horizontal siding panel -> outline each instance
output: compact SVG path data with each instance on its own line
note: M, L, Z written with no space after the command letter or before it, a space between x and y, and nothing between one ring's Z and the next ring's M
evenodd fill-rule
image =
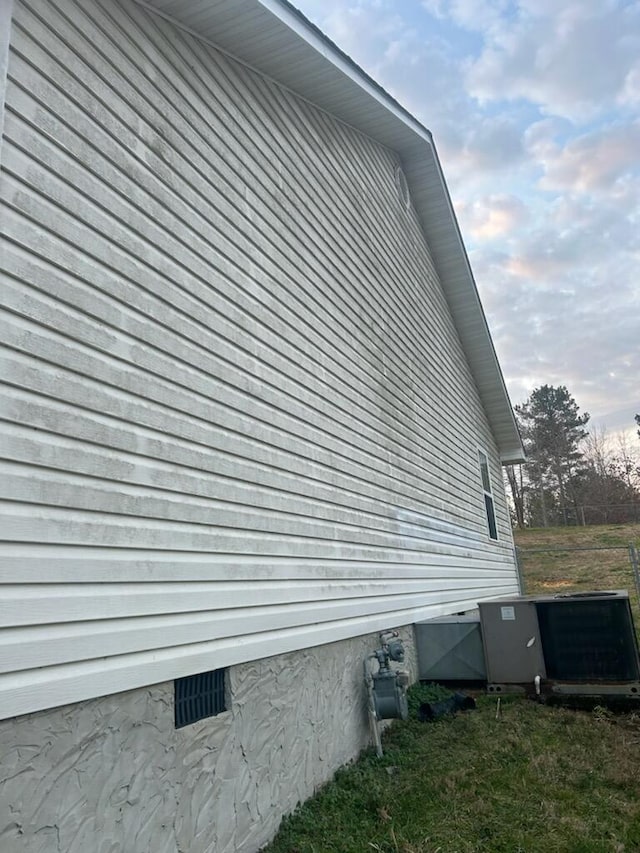
M75 621L70 619L63 625L7 629L0 650L0 673L14 672L17 661L24 670L133 653L150 649L160 650L236 637L247 637L269 630L287 630L309 624L311 614L316 625L348 616L353 617L377 615L395 611L401 606L419 608L423 605L435 606L449 603L453 599L470 599L486 594L486 590L479 582L468 586L456 585L450 591L436 589L428 594L406 596L399 593L381 598L365 598L328 604L321 599L311 604L280 605L261 608L249 606L228 611L217 609L213 612L195 611L163 617L150 615L143 618L121 618L98 621ZM505 594L496 583L495 595Z
M366 561L362 559L342 559L241 555L195 551L124 549L41 544L10 543L0 547L0 579L7 584L72 583L162 582L227 581L259 582L273 580L342 582L346 579L363 581L385 579L392 583L419 578L423 585L441 577L456 579L473 578L478 575L487 578L512 578L513 562L505 552L496 548L470 551L461 549L457 555L451 554L451 548L436 547L428 552L398 554L395 560ZM42 568L46 559L46 573Z
M286 624L292 624L291 610L296 610L303 622L307 622L307 612L299 605L336 600L367 599L362 602L365 607L376 599L382 604L387 598L411 595L414 603L418 603L414 594L424 594L424 580L398 581L394 580L358 582L344 580L327 582L270 582L200 584L194 583L184 586L177 583L163 585L147 583L137 584L84 584L80 585L48 584L33 585L26 591L19 585L5 587L0 605L1 622L6 628L28 625L51 625L52 609L55 613L57 623L87 622L100 619L119 620L129 616L168 614L199 614L210 611L209 619L220 619L223 626L227 618L242 620L243 631L233 633L250 633L254 618L259 626L262 618L276 612L286 602ZM433 593L446 593L451 590L483 589L483 577L477 574L472 578L431 578ZM227 628L222 626L217 636L226 636ZM119 632L119 623L113 622L112 631ZM240 614L230 614L229 610L241 610ZM21 602L25 605L24 610L19 609Z
M50 159L50 158L49 157L49 159Z
M120 385L101 383L88 375L85 362L78 356L76 348L64 342L57 345L39 335L24 334L27 345L34 352L39 350L41 360L0 348L0 368L11 374L16 387L37 391L42 396L52 392L52 376L56 379L55 391L61 402L69 404L62 409L68 416L73 408L90 402L92 407L126 423L136 423L145 428L199 444L212 451L238 455L256 462L294 473L304 467L310 475L352 491L381 489L408 507L428 501L433 506L456 514L455 504L460 504L458 490L454 501L452 492L457 484L444 474L439 480L439 486L431 486L426 477L403 479L392 458L388 456L365 467L358 466L349 459L346 447L339 457L290 434L286 435L273 428L266 428L250 416L228 410L216 402L198 412L199 417L178 405L168 407L163 399L149 400L144 380L133 373L119 375ZM64 367L42 369L47 355L68 361ZM465 484L468 492L476 486L476 471ZM15 325L7 325L7 336L17 331ZM19 420L24 421L21 407L16 406ZM443 484L449 484L449 489L443 491ZM57 419L52 425L59 430Z
M19 396L14 392L11 406L6 406L5 453L7 459L118 481L145 484L186 494L213 496L219 495L230 501L300 511L312 508L322 518L328 512L345 509L363 516L401 518L445 532L450 531L457 537L480 538L471 529L453 524L453 510L447 521L418 513L411 501L392 503L393 494L375 486L365 489L360 481L343 478L337 489L321 481L322 468L315 467L298 477L277 465L275 456L271 466L247 461L224 451L222 445L216 447L216 454L182 440L139 428L136 441L124 431L122 421L53 403L45 398L26 394ZM108 452L107 447L119 450L117 454ZM72 435L59 434L64 430Z
M6 345L18 349L27 349L22 342L27 339L30 354L107 382L118 374L120 387L142 396L140 389L145 388L144 396L150 400L161 401L176 409L203 417L203 406L207 407L206 416L217 421L235 411L250 416L252 421L272 424L281 443L282 437L295 448L294 435L334 453L348 453L350 459L373 468L384 451L378 439L367 442L368 458L352 445L355 434L364 448L364 435L372 433L370 427L355 421L347 425L328 420L318 409L298 409L285 381L278 396L274 382L268 403L257 398L265 395L265 385L257 378L248 378L228 365L220 365L217 377L194 368L179 362L154 348L145 350L133 339L109 331L99 324L85 322L82 316L71 310L56 312L56 306L38 297L28 301L17 287L7 286L3 295L5 305L22 313L7 323ZM408 448L404 454L413 471L431 473L420 457ZM237 416L228 427L240 430L245 422ZM287 407L294 417L282 415L278 403ZM39 323L53 326L59 331L50 331ZM41 322L24 319L27 313ZM104 354L110 351L118 354L117 358ZM308 426L312 419L318 428ZM398 446L398 457L403 449ZM266 440L270 435L265 428Z
M266 220L272 219L275 213L277 215L280 205L270 205L269 213L263 225L263 229L266 224ZM299 229L300 225L299 210L296 208L296 219L295 223L289 222L283 223L288 227L294 226ZM259 102L252 105L251 117L254 121L256 112L259 112L261 107ZM353 215L361 216L360 209L351 207L349 211L350 218L353 218ZM262 155L259 147L256 147L255 151L252 150L252 155L254 158ZM360 261L370 266L370 263L366 255L358 257ZM166 80L167 86L171 86L176 77L175 74ZM246 136L242 139L242 143L246 146L248 141L255 135L255 133L251 136ZM253 172L252 177L259 181L263 174ZM331 219L330 217L323 220L323 226L330 225ZM334 319L338 322L342 322L343 318L334 314ZM283 136L283 139L279 140L279 148L283 145L286 137ZM318 193L314 198L314 204L317 208L318 200ZM334 195L330 201L335 208L336 199ZM456 380L455 371L450 378L454 383ZM412 317L408 315L407 320L410 324L412 321ZM277 157L277 149L272 151L274 157ZM312 262L314 258L306 258L307 263ZM384 264L384 256L381 256L379 260ZM270 165L268 161L264 164L265 168ZM322 194L322 182L320 185L320 194ZM128 81L123 81L123 85L128 85ZM271 130L273 130L273 121L271 121ZM189 122L185 122L181 127L189 124ZM438 320L437 315L434 319L437 324ZM123 32L123 36L127 36L127 32ZM286 175L286 170L280 174ZM341 258L343 262L349 259ZM264 141L269 144L268 138ZM368 297L370 298L372 294L369 292ZM357 245L357 241L354 241L354 245ZM355 267L356 276L358 271ZM238 99L234 99L234 105L237 100ZM207 125L208 131L211 127ZM327 284L331 286L330 280ZM336 236L340 236L339 231ZM313 188L317 191L318 187ZM243 94L246 96L246 90ZM180 95L184 94L180 91ZM254 141L251 145L255 145ZM225 125L225 131L227 130ZM339 246L339 242L336 244Z
M35 541L41 543L76 545L101 545L117 548L138 547L147 549L216 551L233 554L308 556L316 555L321 558L348 559L397 560L404 554L425 550L438 552L438 533L431 539L400 535L386 540L380 535L368 537L362 529L350 538L345 531L336 529L333 536L322 538L319 526L314 529L314 535L307 535L293 527L275 533L267 529L248 529L218 526L214 523L189 523L173 518L169 521L132 514L64 508L41 504L3 501L3 513L12 542ZM456 545L450 541L439 547L448 553L468 552L471 546L462 536Z
M234 502L213 496L208 500L189 494L186 487L169 491L156 487L149 489L126 484L122 479L106 483L71 474L67 471L53 472L32 466L5 464L1 468L0 499L13 499L23 503L42 504L73 509L81 496L82 508L92 511L228 528L303 536L314 533L321 538L351 540L361 534L367 543L392 544L400 534L405 542L414 539L457 545L475 546L483 540L479 533L458 529L455 533L440 529L418 516L398 513L387 520L380 516L368 517L362 513L342 511L298 500L287 506L265 494L262 501L253 489Z
M0 718L65 704L77 697L97 696L133 689L143 684L151 684L236 663L238 659L253 660L385 629L390 625L401 625L438 616L450 611L451 604L433 605L427 608L388 612L381 615L329 623L308 625L286 631L273 631L240 638L236 637L189 646L143 652L32 670L27 680L21 673L0 674ZM467 608L474 606L470 600L459 602Z
M290 428L295 428L296 430L304 435L304 431L303 427L304 421L301 416L300 419L297 423L288 418L288 423ZM75 358L77 362L78 357L76 354L78 347L76 343L71 344L63 341L61 345L66 345L69 350L70 347L71 358ZM162 355L155 352L150 353L149 357L155 356L157 362L156 369L161 369L162 365ZM100 358L97 354L93 357L98 368L107 369L101 365L104 360L104 356L100 354ZM365 433L369 433L370 429L361 422L356 425L358 429ZM258 410L257 415L259 411L259 407L263 405L260 401L252 397L251 398L252 405ZM184 383L186 377L188 374L188 366L183 366L181 373L181 379ZM415 454L412 454L413 458L411 458L409 449L405 452L415 468L416 463ZM182 410L190 406L186 403L182 403L178 402L174 405ZM127 377L130 373L134 377L139 373L131 369L127 372ZM140 350L136 350L135 354L138 359L143 357ZM398 454L402 453L402 445L399 443L396 449ZM139 391L140 383L133 385L132 390ZM134 340L130 345L130 349L134 351L136 344ZM233 411L233 408L225 408L225 412L229 416L230 412ZM225 386L224 390L226 394L230 394L228 386ZM307 428L306 433L310 433L312 435L318 435L317 430L314 434ZM58 358L57 363L63 364L62 356ZM10 293L8 288L5 299L9 299ZM76 367L76 362L71 361L70 367ZM174 397L179 391L177 386L174 390ZM260 364L256 359L256 366L260 371ZM116 369L119 365L110 358L111 364L116 363ZM79 333L81 330L76 321L76 327ZM107 336L106 330L102 330L103 336ZM114 351L118 353L118 348L114 346ZM240 406L240 402L236 402L236 408ZM46 352L43 354L50 357L50 353ZM264 384L262 387L262 394L264 394ZM249 384L248 382L244 381L243 384ZM68 317L67 322L71 322ZM95 343L99 345L99 340ZM174 374L175 372L175 362L174 364ZM231 394L233 398L233 388ZM233 403L233 399L229 401ZM19 321L15 320L16 324ZM210 397L207 403L209 404ZM402 457L398 456L399 460ZM252 380L254 383L256 380ZM181 398L175 398L179 400ZM313 413L315 415L317 411Z
M0 419L3 434L0 491L7 534L0 548L0 714L17 713L114 691L473 607L481 599L517 591L512 545L496 447L415 212L401 202L396 185L399 156L132 2L17 0L13 27L0 190L3 207L5 276L0 294L0 373L6 381ZM500 542L489 542L478 467L477 447L485 448L491 463Z

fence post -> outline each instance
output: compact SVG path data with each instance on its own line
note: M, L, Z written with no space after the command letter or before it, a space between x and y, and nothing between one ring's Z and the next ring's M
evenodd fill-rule
M640 564L638 556L638 552L634 544L635 543L629 543L629 556L633 573L638 599L640 603Z
M520 548L514 545L514 553L519 585L520 591L520 595L524 595L526 594L524 577L521 564L520 553ZM640 587L639 589L639 596L640 594Z

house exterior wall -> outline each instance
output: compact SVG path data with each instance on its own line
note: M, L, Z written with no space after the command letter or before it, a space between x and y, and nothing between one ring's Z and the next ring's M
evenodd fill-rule
M13 0L0 0L0 164L1 162L4 110L4 102L8 65L12 13L13 9Z
M135 3L102 0L17 0L13 10L0 178L5 276L2 285L2 496L6 512L0 564L0 718L161 682L183 675L299 649L473 607L479 599L518 592L510 528L495 445L415 213L400 191L397 155ZM489 455L500 541L489 541L478 467L478 447Z
M329 779L335 769L356 756L369 740L362 663L377 646L376 635L352 639L231 667L228 674L229 711L178 730L173 725L173 682L165 683L0 722L0 849L5 853L211 853L253 853L273 837L282 817ZM410 627L402 632L408 650L414 649ZM407 663L415 675L415 660Z

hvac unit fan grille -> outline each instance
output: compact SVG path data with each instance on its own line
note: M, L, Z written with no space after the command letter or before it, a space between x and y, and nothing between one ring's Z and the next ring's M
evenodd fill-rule
M612 682L638 680L639 676L636 650L628 598L615 598L611 599L540 602L536 604L547 677L554 680L579 682L608 681Z

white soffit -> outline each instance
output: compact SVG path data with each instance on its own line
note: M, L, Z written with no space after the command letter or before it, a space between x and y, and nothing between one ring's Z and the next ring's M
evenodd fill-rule
M503 463L523 461L524 453L510 402L431 134L346 55L286 0L138 0L142 5L167 17L174 22L395 151L401 156L413 203L419 217L467 358L496 440Z

